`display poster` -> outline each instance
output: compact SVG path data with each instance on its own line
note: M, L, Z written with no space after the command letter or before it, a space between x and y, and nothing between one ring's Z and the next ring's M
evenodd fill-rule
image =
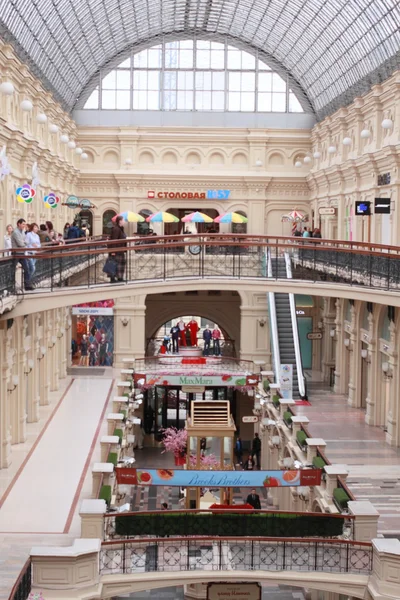
M318 486L321 482L321 469L284 470L276 471L216 471L169 469L149 469L143 470L125 467L116 467L116 475L118 484L149 486L157 485L187 487L207 487L211 488L224 487L280 487L303 486Z
M245 600L261 600L262 589L259 583L219 583L209 583L207 587L207 600L236 600L240 599Z
M157 385L162 386L186 386L237 387L257 385L260 376L256 374L253 375L239 374L203 375L199 374L195 375L171 375L167 374L163 375L151 374L147 374L146 379L146 385L151 386Z
M280 377L280 391L283 399L293 399L293 364L281 364Z

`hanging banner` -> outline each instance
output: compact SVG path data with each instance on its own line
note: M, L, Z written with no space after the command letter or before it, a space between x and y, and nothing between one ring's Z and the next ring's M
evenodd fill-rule
M259 374L249 375L228 374L216 375L168 375L158 375L149 373L146 378L146 384L152 386L152 385L173 386L196 386L239 387L256 385L259 380Z
M280 379L280 391L282 395L283 399L293 399L293 364L281 364Z
M286 470L278 471L213 471L173 469L154 469L140 470L135 468L117 467L115 471L118 484L149 486L155 485L189 487L248 487L252 488L263 487L317 486L321 484L321 469Z

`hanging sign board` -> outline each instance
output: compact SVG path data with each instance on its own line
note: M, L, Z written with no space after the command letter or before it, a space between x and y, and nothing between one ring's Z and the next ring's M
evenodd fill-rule
M205 386L182 386L182 392L191 393L204 393L205 389Z
M280 379L280 391L282 395L283 399L293 399L293 364L281 364Z
M106 315L110 316L113 315L113 307L81 307L77 306L72 308L72 315L86 315L90 316L99 315Z
M320 332L311 332L307 333L307 339L310 340L318 340L322 339L322 333Z
M217 583L209 583L207 587L207 600L261 600L262 596L261 597L262 591L259 583Z
M285 470L273 471L214 471L171 469L152 469L142 470L126 467L117 467L115 471L118 484L146 486L155 486L206 487L279 487L302 486L320 486L322 469Z
M391 199L389 198L375 198L374 210L375 214L390 214L391 210Z
M335 215L336 213L336 209L333 207L324 207L319 209L319 215L323 216L326 215Z
M358 216L370 216L371 214L370 205L372 204L368 201L356 201L355 204L355 215Z
M243 416L242 418L242 422L245 423L254 423L258 422L258 416L254 415L255 416Z
M74 195L70 195L66 200L65 204L70 208L77 208L79 205L79 199L78 197Z
M234 374L210 375L210 376L198 374L199 375L159 375L150 373L152 374L147 374L146 381L146 385L179 386L189 386L228 387L241 387L255 385L259 382L259 375L255 374L250 376Z

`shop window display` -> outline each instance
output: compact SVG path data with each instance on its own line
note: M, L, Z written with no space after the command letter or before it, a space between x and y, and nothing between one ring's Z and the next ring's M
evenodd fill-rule
M71 348L73 364L81 366L100 367L111 366L113 365L114 333L113 300L109 300L79 305L73 308L73 336Z

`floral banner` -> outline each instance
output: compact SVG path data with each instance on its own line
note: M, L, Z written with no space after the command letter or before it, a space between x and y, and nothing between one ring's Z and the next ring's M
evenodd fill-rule
M251 488L264 487L318 486L321 482L321 469L284 470L280 471L215 471L172 469L153 469L141 470L134 468L116 467L116 475L118 484L149 486L155 485L189 487L247 487Z

